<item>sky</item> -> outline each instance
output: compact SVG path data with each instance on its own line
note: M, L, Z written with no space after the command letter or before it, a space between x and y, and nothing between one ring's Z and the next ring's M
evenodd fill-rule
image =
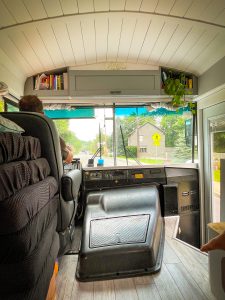
M74 132L75 133L77 138L84 141L90 141L94 139L99 133L99 125L100 123L101 130L103 133L106 129L106 135L111 135L113 131L113 124L112 120L106 120L104 124L104 114L106 118L112 117L112 109L110 108L98 108L96 109L95 110L95 118L93 119L74 119L70 120L69 125L70 130Z

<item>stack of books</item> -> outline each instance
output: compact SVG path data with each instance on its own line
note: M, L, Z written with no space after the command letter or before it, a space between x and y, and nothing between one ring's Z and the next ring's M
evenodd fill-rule
M35 78L35 90L67 90L68 88L68 75L67 73L57 74L51 74L47 75L43 73L44 74L38 75Z

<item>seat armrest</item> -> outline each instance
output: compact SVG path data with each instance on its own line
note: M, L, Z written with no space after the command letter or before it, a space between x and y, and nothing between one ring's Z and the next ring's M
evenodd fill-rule
M72 170L66 174L63 175L61 179L61 187L62 195L65 201L71 201L76 199L78 195L81 183L82 176L80 170L76 169L77 170Z

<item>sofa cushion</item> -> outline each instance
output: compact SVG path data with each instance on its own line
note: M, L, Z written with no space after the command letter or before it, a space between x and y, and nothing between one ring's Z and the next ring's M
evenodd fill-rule
M24 131L25 130L14 122L0 115L0 132L10 132L23 133Z
M48 163L45 158L39 158L39 159L28 161L18 161L0 165L0 187L1 185L0 194L0 201L10 197L23 188L27 186L38 182L42 180L47 177L50 173L50 168Z
M9 234L20 230L51 200L58 190L58 186L57 182L54 178L49 176L42 181L32 185L26 187L21 190L14 195L0 202L0 234Z
M41 241L30 255L25 258L24 260L17 263L0 264L0 279L1 283L0 288L0 293L5 292L12 292L13 288L14 292L21 291L32 288L36 283L41 273L45 263L46 259L49 259L49 254L51 251L52 246L54 242L55 235L58 236L55 230L57 221L57 216L55 216L43 235Z
M51 222L53 218L57 212L59 197L59 195L57 195L42 208L22 229L14 233L0 235L0 263L12 263L21 261L33 251L40 241L44 232Z

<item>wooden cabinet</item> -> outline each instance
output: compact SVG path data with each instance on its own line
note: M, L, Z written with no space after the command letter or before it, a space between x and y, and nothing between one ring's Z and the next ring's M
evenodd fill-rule
M27 79L25 83L24 93L25 95L29 94L36 95L40 97L53 97L64 96L69 95L68 80L68 74L67 69L60 69L58 70L50 71L45 73L39 74L36 75L28 78Z
M160 95L160 71L152 71L69 71L69 76L70 96L94 96L133 95Z

